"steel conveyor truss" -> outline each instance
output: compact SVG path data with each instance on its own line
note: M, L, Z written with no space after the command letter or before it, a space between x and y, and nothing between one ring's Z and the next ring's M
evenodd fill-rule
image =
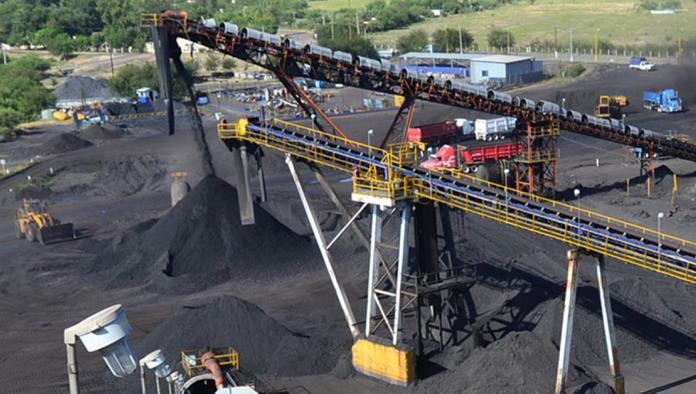
M316 53L290 40L283 40L277 36L236 27L226 32L219 26L188 20L185 13L166 11L160 14L146 14L142 25L165 27L171 35L186 39L209 48L270 70L277 75L311 78L384 93L413 95L417 99L499 115L514 116L524 122L536 122L544 120L558 121L561 129L621 144L642 148L646 151L650 149L658 155L674 157L696 162L696 144L614 121L598 120L592 116L561 108L555 104L542 102L538 103L524 98L512 97L504 93L489 91L484 88L420 75L415 76L394 68L367 67L355 61L339 60L329 48L326 54Z
M393 146L388 150L373 147L338 136L279 120L264 125L243 119L238 123L219 126L218 134L222 141L232 147L239 141L252 143L290 155L295 158L353 175L353 195L373 197L373 203L386 204L403 199L433 201L520 229L560 241L569 245L606 256L696 285L696 243L662 233L588 210L503 186L456 172L442 173L430 173L415 167L416 147L407 145Z

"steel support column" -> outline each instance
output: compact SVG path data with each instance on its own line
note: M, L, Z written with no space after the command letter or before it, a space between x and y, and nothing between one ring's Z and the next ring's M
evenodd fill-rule
M383 220L382 213L379 206L375 204L372 207L371 234L369 254L368 283L365 332L366 337L370 335L372 327L372 319L377 316L377 308L375 288L378 281L380 263L378 260L378 255L379 251L377 247L380 242L381 244L382 224Z
M579 249L572 249L567 252L568 268L563 317L559 355L555 394L564 394L566 389L567 377L569 365L569 358L572 339L573 321L576 297L579 255Z
M351 332L355 339L359 334L352 308L342 286L338 281L333 265L332 258L327 248L324 236L314 212L305 193L293 161L290 155L286 155L286 163L289 169L301 200L304 209L312 230L318 247L337 296L345 318Z
M625 390L624 385L624 379L620 371L617 346L615 332L608 281L606 280L605 259L604 255L594 255L596 271L602 314L604 331L608 357L611 373L614 380L614 389L617 394L624 394Z
M75 349L75 343L69 344L66 343L67 363L67 368L69 384L69 394L79 394L78 373L78 366Z
M238 145L230 151L232 152L231 158L232 166L235 170L235 185L237 190L238 202L240 213L241 225L251 225L255 223L255 219L253 201L251 198L251 193L248 186L249 184L248 180L247 165L245 165L246 159L246 151L244 151L244 159L242 156L242 148Z
M242 143L239 149L240 151L241 164L242 164L241 170L243 179L244 188L243 192L245 195L244 199L246 203L246 207L245 207L247 215L246 223L242 224L255 224L255 217L253 207L253 196L251 191L249 169L249 158L247 146L245 143Z
M393 345L397 345L401 337L400 328L402 313L401 306L403 277L404 273L408 271L409 247L409 232L411 213L411 207L408 203L402 210L399 238L398 264L397 269L397 282L395 292L395 306L394 329L392 341Z

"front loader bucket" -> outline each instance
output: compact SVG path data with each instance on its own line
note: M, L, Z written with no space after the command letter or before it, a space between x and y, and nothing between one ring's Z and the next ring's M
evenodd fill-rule
M45 244L61 240L75 239L76 237L73 227L73 223L64 223L56 225L43 227L39 231L38 240L43 244Z

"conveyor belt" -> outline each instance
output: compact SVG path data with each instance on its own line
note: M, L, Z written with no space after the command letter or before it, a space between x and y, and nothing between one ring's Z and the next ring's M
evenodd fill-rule
M249 123L244 118L240 123L221 126L218 131L220 137L231 149L243 141L266 147L315 164L352 174L354 182L353 195L370 196L386 200L415 199L430 200L578 247L690 283L696 283L696 244L692 242L590 211L485 181L460 173L429 173L414 166L419 152L406 145L387 150L371 147L361 143L294 124L278 120L265 125ZM661 243L658 247L658 235Z
M209 48L257 65L277 73L294 77L306 77L384 93L408 95L427 101L500 115L516 117L524 122L531 122L543 120L559 120L562 129L626 145L642 148L649 152L696 162L696 144L680 140L649 130L624 124L617 120L598 119L591 115L564 109L553 103L539 102L485 89L481 87L410 73L390 67L384 67L385 63L366 58L354 59L348 54L339 55L327 48L302 46L291 40L249 29L240 29L235 25L226 32L215 26L189 20L182 14L169 11L161 14L145 15L143 25L165 26L172 36L184 38Z

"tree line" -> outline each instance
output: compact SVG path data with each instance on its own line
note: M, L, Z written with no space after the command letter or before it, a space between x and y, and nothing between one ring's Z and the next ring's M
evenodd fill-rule
M226 0L202 0L193 2L162 0L3 0L0 4L0 41L13 45L43 46L55 56L65 57L76 51L98 48L105 45L113 49L131 49L137 51L143 50L148 34L140 28L142 13L157 12L166 9L178 9L188 12L190 18L213 17L219 20L231 21L243 26L252 26L270 32L275 32L280 25L289 24L296 18L302 18L308 6L307 0L237 0L233 2Z
M414 30L404 35L400 36L397 42L397 49L403 53L414 51L422 51L424 47L429 44L435 46L434 51L449 52L459 52L474 45L474 38L472 34L465 29L457 29L445 28L434 31L430 36L425 32L421 30ZM504 48L513 47L516 43L514 35L506 30L495 28L491 28L487 34L487 42L490 47Z

